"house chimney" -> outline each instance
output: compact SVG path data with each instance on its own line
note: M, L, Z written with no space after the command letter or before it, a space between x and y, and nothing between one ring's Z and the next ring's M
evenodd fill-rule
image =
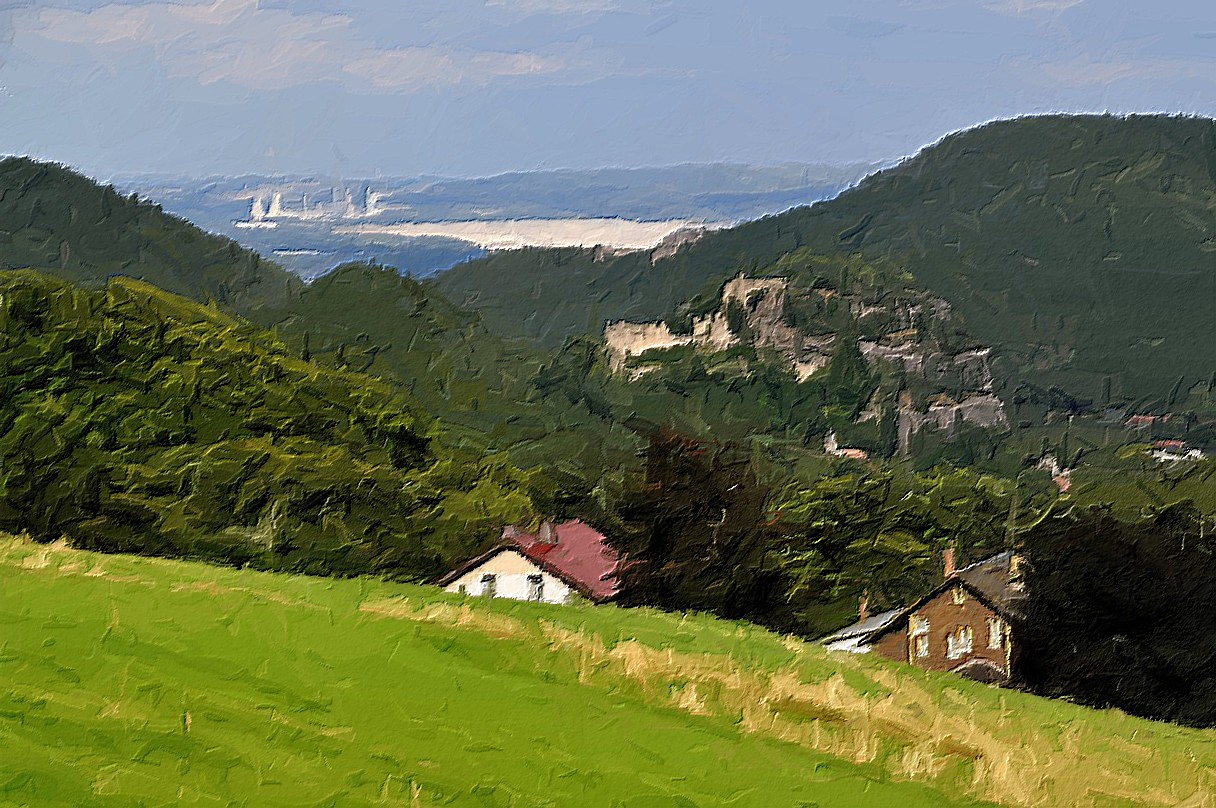
M955 551L954 547L948 547L943 551L944 573L944 578L949 579L955 576L956 572Z
M868 589L861 597L859 601L859 622L863 622L868 619L869 614L868 609Z
M1014 585L1020 585L1022 582L1022 556L1014 552L1010 557L1009 566L1009 582Z
M549 520L546 520L541 523L539 534L539 542L547 544L557 544L557 538L553 523Z

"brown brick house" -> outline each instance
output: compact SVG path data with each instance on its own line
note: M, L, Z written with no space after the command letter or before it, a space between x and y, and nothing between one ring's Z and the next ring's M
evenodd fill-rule
M947 553L945 581L909 607L883 615L877 623L871 618L841 630L824 641L828 648L861 652L873 651L883 656L933 670L954 672L980 681L1005 683L1010 679L1016 664L1016 628L1021 614L1024 595L1020 578L1018 557L1011 553L1000 554L958 570L953 569L952 553Z

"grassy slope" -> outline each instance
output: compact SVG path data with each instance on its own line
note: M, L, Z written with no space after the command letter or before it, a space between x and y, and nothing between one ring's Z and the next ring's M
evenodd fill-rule
M997 797L1012 804L1096 805L1161 804L1210 805L1216 734L1175 728L911 671L876 659L839 658L738 623L608 608L466 603L429 589L375 582L293 578L179 562L105 556L6 539L0 546L0 748L0 801L38 805L137 804L438 805L740 805L925 806L969 804L974 797Z

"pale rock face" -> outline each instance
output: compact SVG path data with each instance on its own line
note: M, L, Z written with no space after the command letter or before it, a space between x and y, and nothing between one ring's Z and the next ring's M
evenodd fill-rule
M713 352L722 352L740 343L739 338L730 329L726 312L733 300L744 308L746 325L752 336L751 341L756 347L773 349L786 358L801 382L828 363L832 339L808 338L784 323L782 317L789 280L783 278L747 278L741 275L724 285L719 310L694 320L692 335L675 335L662 323L631 323L622 321L608 324L603 335L614 372L623 372L628 358L653 350L692 345ZM637 378L646 371L639 367L631 377Z
M685 227L671 233L663 238L651 253L650 260L652 266L657 264L661 260L673 256L685 246L697 242L707 232L707 228L701 227Z
M829 357L825 355L811 355L809 359L805 360L795 360L794 365L794 369L800 382L805 380L827 365Z
M713 314L698 319L694 324L694 339L697 344L711 351L724 351L739 341L730 330L726 318Z
M649 350L672 348L693 343L693 336L673 334L665 323L632 323L624 321L618 321L605 327L604 337L607 349L612 359L612 369L616 372L623 370L628 357L639 355Z
M930 425L942 430L949 430L958 422L987 427L1003 427L1009 425L1000 399L990 392L965 396L959 401L945 401L932 404L924 414L912 409L910 397L901 397L899 408L899 450L905 453L910 446L911 436L925 426Z
M808 336L787 325L783 317L788 289L787 278L747 278L741 274L724 285L718 310L695 319L691 335L676 335L663 323L610 322L603 333L613 372L624 373L629 358L654 350L690 345L711 352L723 352L740 343L739 337L730 330L727 312L734 301L742 306L750 342L757 348L768 348L783 356L801 382L828 365L837 340L835 334ZM917 314L937 319L949 316L950 306L943 301L901 307L897 313L904 329L875 340L859 340L858 347L867 361L884 361L900 365L906 372L919 374L945 370L960 375L966 392L960 400L940 400L921 413L913 407L910 396L901 396L898 409L900 450L908 451L912 434L927 426L950 431L957 422L995 428L1009 425L1000 399L993 392L993 378L989 362L990 348L973 349L953 355L923 351L916 341L917 329L911 324ZM857 421L876 419L881 415L880 402L872 398ZM656 364L634 366L628 374L633 381L659 368ZM851 303L855 317L885 311L880 307ZM838 294L832 289L817 290L825 298Z
M913 345L898 345L894 346L867 340L860 340L858 344L862 354L868 361L877 359L899 364L909 373L920 373L924 366L925 356L917 351Z

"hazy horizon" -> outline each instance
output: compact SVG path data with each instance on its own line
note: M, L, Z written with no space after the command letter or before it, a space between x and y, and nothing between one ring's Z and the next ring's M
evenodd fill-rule
M890 163L954 132L993 120L1048 112L1216 114L1216 9L1206 3L1164 0L1149 7L1126 0L881 0L861 6L840 0L811 4L780 0L745 4L683 0L366 0L0 0L0 151L63 162L94 176L280 176L480 178L520 172L738 163L749 165Z

